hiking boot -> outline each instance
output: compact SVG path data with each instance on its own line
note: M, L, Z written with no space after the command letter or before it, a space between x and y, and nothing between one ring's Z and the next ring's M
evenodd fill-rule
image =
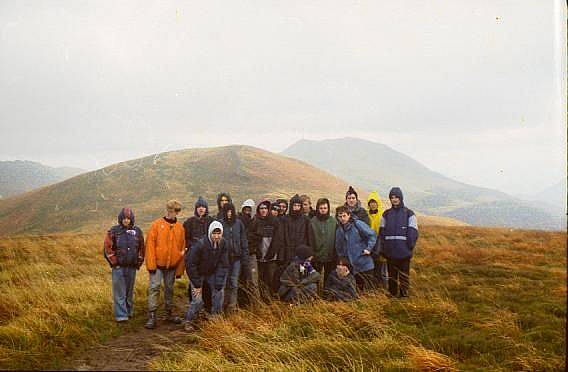
M188 332L192 332L196 330L196 328L191 321L185 321L184 324L184 331Z
M179 317L175 316L172 314L172 310L167 310L166 313L166 321L167 321L174 324L180 324L182 323L182 319Z
M156 313L155 311L151 311L150 313L149 311L149 317L147 321L144 326L147 329L154 329L156 326Z

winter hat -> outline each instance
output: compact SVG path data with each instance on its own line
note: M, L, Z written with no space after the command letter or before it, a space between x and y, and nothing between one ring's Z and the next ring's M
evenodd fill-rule
M350 194L354 194L358 200L358 195L354 188L351 186L349 186L349 188L347 192L346 193L345 197L347 200L347 198Z
M244 201L241 207L241 210L245 208L246 207L251 207L249 208L253 209L255 208L255 204L254 200L250 199L248 199Z
M276 202L272 202L271 205L271 210L279 210L280 208L279 203L275 201Z
M304 260L308 259L309 257L313 256L313 251L311 247L306 245L302 245L304 244L300 245L296 248L296 255L299 259Z

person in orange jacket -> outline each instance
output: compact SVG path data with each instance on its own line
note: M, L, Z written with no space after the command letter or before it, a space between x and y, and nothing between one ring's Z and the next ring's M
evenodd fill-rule
M166 216L156 220L153 222L147 235L146 248L146 266L150 276L150 283L148 291L148 300L149 318L144 327L152 330L156 325L156 311L158 307L158 300L160 292L161 282L164 281L165 306L167 315L166 320L176 324L180 324L182 319L172 314L173 306L173 292L175 279L181 278L184 271L185 233L184 229L181 223L177 220L177 216L181 210L181 204L175 200L169 200L166 205Z

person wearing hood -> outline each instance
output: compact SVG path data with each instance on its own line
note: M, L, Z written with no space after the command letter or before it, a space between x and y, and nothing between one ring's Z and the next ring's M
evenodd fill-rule
M247 232L249 253L256 256L258 267L258 285L260 288L263 299L267 301L271 298L276 288L274 280L276 269L278 268L277 257L277 253L280 249L282 243L281 232L281 226L278 217L273 217L269 211L271 204L269 200L263 200L257 205L256 214Z
M372 289L375 285L374 274L374 261L372 255L376 253L376 243L377 237L373 230L365 223L359 219L353 218L350 210L346 206L341 206L336 209L336 216L340 224L336 231L336 252L339 257L344 257L348 260L357 283L359 290L363 291L368 289Z
M220 221L223 226L223 239L227 247L229 258L229 264L230 264L226 288L227 312L232 312L236 311L240 272L242 260L249 258L248 244L245 226L237 216L233 203L227 203L222 210L222 218Z
M238 217L247 229L252 221L253 216L252 212L255 208L255 204L254 200L250 199L246 199L243 203L241 207L241 211L238 216Z
M114 314L116 322L123 322L134 316L134 303L133 301L136 272L140 267L144 261L145 250L142 230L135 223L134 212L129 208L123 208L118 215L118 225L111 226L106 235L104 241L104 256L112 270L112 288L114 308Z
M222 192L217 195L217 201L216 199L218 210L218 215L217 213L216 219L218 220L222 219L222 211L224 206L229 203L232 203L232 199L229 193L223 192Z
M300 196L300 197L302 204L302 211L304 215L310 219L314 217L316 215L316 211L312 208L312 204L311 200L309 196L305 194L304 194Z
M358 198L358 194L352 186L350 185L345 197L346 201L344 205L351 213L352 218L361 220L370 226L369 216L366 210L361 206L361 202Z
M279 217L280 215L280 211L281 209L279 204L275 202L274 201L271 205L270 214L274 217Z
M323 294L324 299L331 301L350 301L358 298L357 288L355 279L349 268L349 263L347 259L341 256L338 261L336 268L330 274L325 282L325 286Z
M229 258L229 250L223 235L224 230L222 222L214 221L209 226L207 236L200 239L192 248L189 254L189 258L186 262L186 270L190 278L190 282L192 293L192 300L185 317L185 323L184 327L186 331L194 330L194 323L199 313L204 306L202 290L204 283L208 283L212 297L212 307L211 311L212 315L220 315L223 309L224 291L225 286L230 265Z
M296 255L296 248L301 245L305 245L313 247L311 225L309 218L302 213L302 203L299 195L297 194L290 199L289 210L289 215L282 219L283 237L283 244L278 254L278 260L281 267L283 270L289 264Z
M320 279L320 275L311 264L311 260L313 256L312 248L306 245L299 245L296 250L296 255L280 276L280 285L278 293L281 300L288 303L306 303L315 300L317 296L317 284Z
M367 199L367 204L369 208L368 212L370 221L370 226L379 237L379 230L381 218L382 218L383 210L381 199L376 191L372 191L369 195ZM388 289L388 271L386 262L385 258L380 255L375 257L375 275L378 282L382 285L385 290Z
M185 238L185 232L182 224L178 221L177 216L180 212L182 207L180 203L176 200L169 200L166 205L166 215L158 219L153 222L147 235L146 248L146 265L150 278L150 284L148 290L148 298L149 318L145 325L146 328L151 329L155 328L156 324L156 313L162 280L164 284L164 295L167 321L177 324L181 323L181 319L177 316L173 316L172 311L174 306L173 295L175 279L179 278L183 275L184 267L184 256L186 247Z
M241 287L238 291L238 304L243 306L251 303L250 295L258 286L258 278L256 256L257 255L248 253L250 254L241 257L241 268L240 279ZM238 217L245 227L245 231L247 233L253 218L253 209L254 211L256 206L253 199L246 199L241 206L241 211Z
M389 193L389 197L392 207L384 212L381 219L379 231L380 247L380 253L387 259L389 291L393 297L400 294L401 297L408 297L409 281L410 263L416 243L418 239L418 225L416 216L413 211L405 207L402 190L398 187L393 187Z
M288 206L288 202L286 199L280 198L281 199L277 199L276 202L280 206L279 217L285 217L287 214Z
M321 273L323 268L324 278L324 284L329 275L335 268L336 255L335 246L335 233L337 226L337 220L330 215L330 201L326 198L321 198L317 201L315 211L316 215L310 220L313 236L312 240L314 245L314 255L313 264L315 269Z

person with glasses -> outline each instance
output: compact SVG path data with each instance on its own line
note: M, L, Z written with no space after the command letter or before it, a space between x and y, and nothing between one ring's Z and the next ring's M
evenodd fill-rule
M154 221L151 226L147 235L146 248L146 266L150 276L150 283L148 291L148 303L149 317L144 328L153 329L156 327L156 311L158 307L158 302L162 281L164 284L164 291L166 315L166 320L176 324L181 324L181 319L172 313L174 305L173 298L174 283L176 278L181 278L184 271L184 255L186 247L185 238L185 232L182 224L178 221L177 216L180 212L182 207L180 203L176 200L169 200L166 205L166 212L165 216Z

